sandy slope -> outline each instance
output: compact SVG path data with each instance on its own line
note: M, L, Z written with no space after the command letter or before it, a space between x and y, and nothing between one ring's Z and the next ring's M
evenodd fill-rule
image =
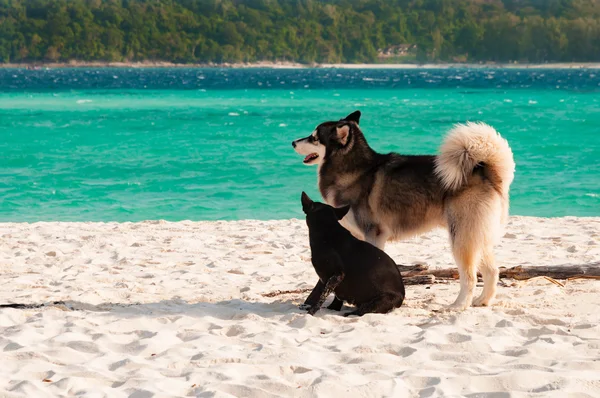
M572 281L564 289L539 280L499 288L499 303L491 308L473 308L461 313L433 312L454 300L459 284L408 287L406 305L390 314L348 318L324 309L313 318L296 309L306 296L301 293L266 299L262 292L311 287L317 279L310 264L306 228L303 221L286 221L192 222L0 224L0 303L40 303L64 299L66 305L29 309L0 309L0 396L66 396L73 395L140 398L170 396L318 396L335 397L378 396L477 396L481 393L493 393L497 396L600 396L600 281ZM514 217L496 254L500 265L586 263L600 259L600 218L537 219ZM449 266L452 262L444 231L436 231L425 236L389 246L387 251L400 263L423 261L432 266Z

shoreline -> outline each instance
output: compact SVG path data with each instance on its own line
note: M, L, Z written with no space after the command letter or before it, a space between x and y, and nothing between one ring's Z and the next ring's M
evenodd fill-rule
M271 219L255 219L251 218L231 220L200 220L184 219L180 220L150 219L129 221L109 220L102 221L80 220L75 221L71 220L47 220L25 221L0 221L0 227L5 226L17 226L21 225L40 226L54 224L67 226L88 225L133 225L137 224L144 225L192 225L196 224L217 225L243 223L258 223L299 222L304 223L304 218L289 217L291 218ZM582 216L574 216L570 215L562 216L548 216L550 217L534 216L510 215L509 222L513 220L527 220L544 222L545 221L579 221L600 222L600 215ZM432 231L440 230L445 231L442 227L438 227L431 230ZM393 243L399 243L404 240L390 242Z
M395 64L391 63L351 64L304 64L292 62L265 62L243 63L227 63L217 64L213 63L201 64L183 64L159 61L151 62L87 62L72 61L56 63L16 63L0 64L0 68L9 69L16 69L33 68L37 69L54 68L132 68L136 69L149 68L193 68L204 69L208 68L221 69L320 69L402 69L406 70L415 69L600 69L600 62L586 63L548 63L544 64L486 63L479 64L463 63L441 63L413 64L403 63Z

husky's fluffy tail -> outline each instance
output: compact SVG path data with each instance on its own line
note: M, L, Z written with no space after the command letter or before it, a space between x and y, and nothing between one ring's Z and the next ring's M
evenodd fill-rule
M504 199L508 199L508 193L510 185L513 180L515 165L512 152L506 140L501 137L493 127L483 123L470 123L464 124L458 124L448 133L441 147L441 151L436 160L435 171L440 178L444 188L450 191L457 191L466 184L475 167L480 166L484 167L487 175L496 190L500 192Z

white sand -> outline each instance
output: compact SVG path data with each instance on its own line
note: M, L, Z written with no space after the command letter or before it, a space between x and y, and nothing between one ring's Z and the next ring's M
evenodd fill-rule
M491 308L471 308L461 313L433 312L455 299L459 283L407 287L406 304L389 314L347 318L325 308L313 318L297 309L307 294L294 294L272 298L260 295L269 291L312 287L317 279L310 263L306 226L302 220L283 221L191 222L0 224L0 303L40 303L64 299L67 305L32 309L0 309L0 397L84 396L89 397L237 396L252 397L285 396L359 397L364 396L478 396L492 392L496 396L591 397L600 395L600 281L570 281L564 289L540 280L500 287L498 304ZM589 263L600 260L600 218L541 219L515 217L497 250L497 261L503 266ZM432 266L451 267L452 260L445 232L437 231L421 237L388 246L388 252L400 263L425 262Z

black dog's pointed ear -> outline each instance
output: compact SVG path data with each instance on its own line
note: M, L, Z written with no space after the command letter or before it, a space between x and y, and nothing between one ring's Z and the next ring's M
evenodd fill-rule
M314 203L310 198L305 192L302 192L301 198L301 202L303 207L303 210L306 214L307 213L311 210Z
M338 220L341 220L347 214L350 209L350 205L346 206L338 208L334 208L334 210Z
M357 111L354 112L345 117L343 120L355 122L358 126L361 115L361 112L357 110Z

